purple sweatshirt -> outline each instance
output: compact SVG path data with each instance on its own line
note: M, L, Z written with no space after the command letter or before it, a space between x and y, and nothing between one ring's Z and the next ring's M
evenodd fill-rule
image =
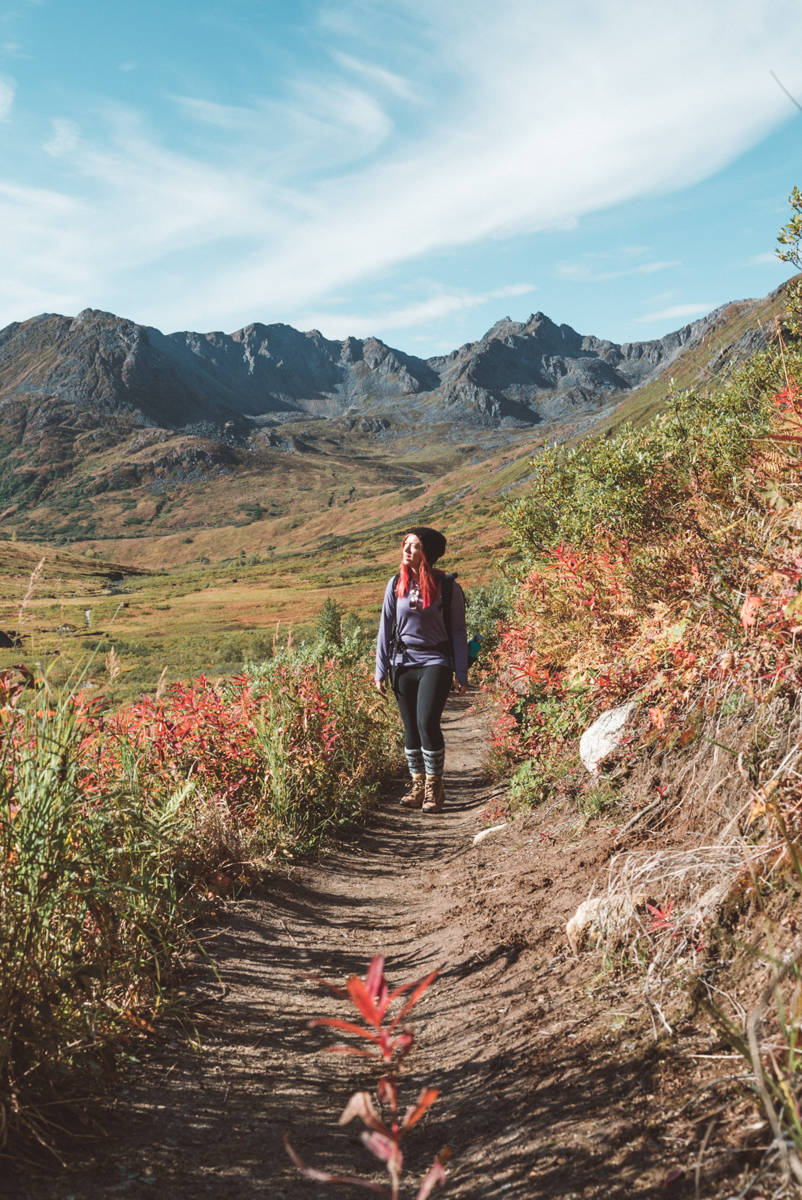
M398 635L407 647L406 653L396 652L393 665L418 666L449 664L449 654L434 648L440 643L446 642L448 637L442 613L441 595L426 609L410 608L410 596L395 598L393 591L394 579L390 578L385 590L377 642L375 680L380 683L389 673L389 651L395 616ZM464 594L455 579L452 585L451 614L451 628L454 670L459 683L467 686L467 644Z

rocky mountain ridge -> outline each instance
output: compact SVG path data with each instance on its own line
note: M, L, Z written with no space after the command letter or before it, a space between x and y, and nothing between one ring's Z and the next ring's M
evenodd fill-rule
M468 344L444 358L428 360L440 377L443 395L448 404L472 408L493 422L511 418L522 424L558 419L573 408L591 406L603 398L645 384L664 370L688 346L700 343L722 310L717 311L657 340L619 344L578 333L568 324L557 325L541 312L531 315L526 322L513 322L508 317L496 323L479 342Z
M545 438L578 437L618 409L654 410L674 384L693 387L723 372L765 342L784 301L779 291L763 301L738 301L659 340L620 344L582 334L537 312L523 322L501 319L481 339L445 355L422 360L372 338L327 339L318 331L301 332L288 325L252 324L232 334L183 332L170 334L98 310L86 309L75 318L45 314L0 330L0 530L34 539L142 536L253 521L289 521L365 501L369 513L385 494L387 506L410 501L461 463L472 468L499 452L526 457ZM516 482L505 478L498 481L499 495Z
M301 332L286 324L251 324L232 334L183 332L169 334L90 308L73 318L48 313L0 330L0 402L67 404L75 414L92 413L141 425L210 434L223 430L246 437L256 419L279 420L291 414L335 418L345 414L394 417L414 412L416 422L446 420L470 426L535 425L641 385L659 374L687 347L701 342L721 310L657 340L620 344L580 334L566 324L558 326L540 311L521 323L503 318L480 339L441 357L420 360L374 338L330 340L316 330Z

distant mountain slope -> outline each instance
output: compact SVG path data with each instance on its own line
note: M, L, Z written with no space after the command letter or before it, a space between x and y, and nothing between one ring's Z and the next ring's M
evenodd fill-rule
M222 427L230 422L243 430L243 417L291 412L333 416L355 403L393 398L434 388L440 380L425 362L389 348L377 339L330 341L316 331L304 334L286 325L251 325L233 334L165 333L98 310L85 310L74 318L46 314L0 331L0 398L60 399L81 410L116 415L129 414L140 423L175 429L211 424Z
M444 358L429 360L442 379L443 395L449 405L463 413L472 408L494 421L510 418L526 423L560 419L576 405L589 406L606 396L641 386L665 370L685 347L702 342L714 313L660 339L638 343L619 344L578 333L566 324L558 326L540 311L521 324L505 318L494 325L480 341L463 347Z
M356 416L381 410L390 416L414 411L417 419L484 426L506 422L524 426L561 418L577 406L590 407L611 394L642 386L664 371L680 353L703 342L722 309L658 340L620 345L578 333L566 324L558 326L542 313L533 314L524 324L502 319L477 342L463 346L446 356L423 360L396 350L373 338L332 341L316 331L302 333L285 324L250 325L233 334L184 332L170 334L95 310L85 310L75 318L47 314L0 330L0 401L59 402L79 412L119 418L139 424L208 434L226 428L242 437L256 416L279 418L289 413L336 417L351 409Z
M581 334L537 312L524 323L501 319L479 341L424 361L371 338L337 341L282 325L251 325L233 334L168 333L99 311L87 310L73 318L48 313L0 330L0 523L34 539L120 536L126 531L185 530L247 520L250 513L271 514L276 520L385 493L392 504L393 488L415 489L465 460L477 464L504 445L553 436L575 436L624 413L650 411L669 390L675 373L679 384L694 384L730 366L767 341L783 301L782 288L763 301L737 301L658 340L620 344Z
M735 371L752 355L765 347L776 334L778 321L784 314L787 283L761 300L743 300L724 305L705 318L705 330L702 339L685 344L666 368L650 380L620 397L615 416L615 423L621 420L646 421L660 406L670 391L703 387L711 380L720 381Z

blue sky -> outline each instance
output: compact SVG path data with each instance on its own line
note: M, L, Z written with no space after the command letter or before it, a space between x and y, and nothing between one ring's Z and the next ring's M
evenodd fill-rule
M140 0L135 4L71 0L11 0L0 12L0 326L43 312L103 308L162 329L233 330L253 321L282 321L334 337L373 335L417 355L439 354L478 337L503 315L520 320L539 310L584 332L622 341L657 337L731 299L763 295L790 274L772 253L793 184L801 184L802 115L775 80L802 103L802 2L791 0L528 0L263 0Z

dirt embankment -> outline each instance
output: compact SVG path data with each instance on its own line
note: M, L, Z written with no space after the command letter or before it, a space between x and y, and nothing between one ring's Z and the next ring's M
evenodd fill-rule
M757 1122L746 1102L734 1101L733 1078L744 1070L710 1034L704 1022L685 1022L682 1039L656 1041L637 972L624 979L605 970L597 952L573 957L565 940L564 924L604 872L617 832L602 820L584 826L573 808L554 804L473 844L497 791L483 776L484 722L465 700L454 699L447 712L447 809L440 815L409 813L390 795L358 842L336 846L320 862L291 869L263 894L234 904L206 945L219 972L201 977L197 1030L203 1049L194 1052L179 1030L171 1042L142 1044L142 1064L126 1071L103 1107L104 1136L69 1145L67 1169L17 1169L6 1190L13 1200L97 1200L101 1197L247 1198L357 1197L366 1193L353 1187L326 1188L297 1176L281 1145L286 1133L306 1160L328 1170L367 1174L374 1163L357 1139L356 1123L341 1130L335 1123L349 1095L377 1078L369 1060L320 1052L337 1037L306 1025L314 1015L347 1015L344 1005L309 982L311 974L337 982L364 970L372 955L385 954L391 985L421 977L440 964L443 972L415 1010L416 1045L403 1080L402 1103L413 1100L424 1083L439 1088L442 1096L407 1141L408 1196L441 1145L454 1150L448 1196L517 1199L730 1196L755 1150L743 1144L744 1130Z

